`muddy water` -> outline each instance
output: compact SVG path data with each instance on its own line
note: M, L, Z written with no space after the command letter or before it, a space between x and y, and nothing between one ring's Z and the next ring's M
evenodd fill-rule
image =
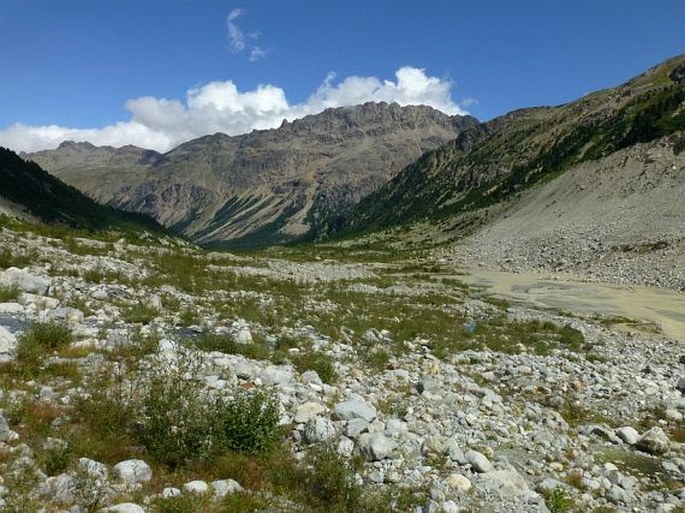
M522 273L512 273L479 269L467 269L466 275L458 277L469 284L483 287L485 291L515 302L527 303L540 308L562 309L578 314L597 314L626 317L656 324L666 336L685 342L685 294L668 289L647 287L611 285L578 281L568 278L559 278L544 274Z

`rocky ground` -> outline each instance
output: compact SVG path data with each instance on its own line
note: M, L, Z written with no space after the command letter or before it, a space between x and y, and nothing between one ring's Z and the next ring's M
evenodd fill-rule
M581 318L509 305L464 285L434 262L382 253L353 253L337 247L294 248L241 256L201 252L176 241L90 240L5 221L0 242L0 510L61 512L310 511L409 511L413 512L522 511L684 511L685 453L683 449L685 402L681 344L654 333L616 331L610 318Z
M682 206L685 189L685 152L676 148L678 138L670 137L620 150L603 159L579 165L541 187L523 193L506 213L472 236L462 239L455 245L439 251L441 255L466 265L482 264L512 271L559 271L602 282L666 287L685 292L685 210Z

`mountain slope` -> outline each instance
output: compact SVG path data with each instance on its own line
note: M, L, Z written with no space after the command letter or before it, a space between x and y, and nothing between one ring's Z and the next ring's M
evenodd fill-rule
M348 233L355 233L413 222L423 219L456 223L459 216L511 198L538 183L550 180L582 162L591 162L625 148L685 129L685 55L669 60L619 87L597 92L563 106L533 108L516 111L465 131L455 140L425 155L405 169L386 185L360 202L342 228Z
M219 134L209 135L186 143L163 155L133 147L97 148L87 144L64 143L58 149L28 155L51 172L93 197L124 209L149 214L165 225L184 233L200 243L238 246L271 243L324 235L333 229L356 202L385 183L403 168L425 152L455 138L464 129L478 124L475 118L445 115L429 107L401 107L395 104L370 103L360 106L333 109L289 123L285 122L278 129L258 131L235 137Z
M100 205L73 187L67 185L42 169L35 163L25 161L12 151L0 147L0 201L3 213L17 214L21 216L27 215L46 222L65 224L72 227L95 230L108 229L142 229L154 231L163 231L162 227L152 219L143 215L117 211L109 207Z

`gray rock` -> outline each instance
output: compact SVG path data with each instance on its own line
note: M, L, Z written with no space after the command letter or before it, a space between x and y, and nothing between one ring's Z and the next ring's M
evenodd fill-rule
M0 442L4 442L9 440L11 436L11 431L7 422L1 412L0 414Z
M472 488L472 484L470 480L464 476L460 474L451 474L446 478L446 482L449 487L458 491L462 494L468 492Z
M108 475L108 470L106 465L100 462L85 457L79 459L78 464L78 469L85 473L88 477L95 479L106 479Z
M480 473L484 473L491 472L494 468L490 461L481 453L473 450L469 450L465 455L465 459L472 467L476 472Z
M15 336L4 327L0 325L0 362L7 361L13 358L13 355L17 345L17 340Z
M640 437L639 433L633 427L629 426L625 426L617 429L616 434L622 441L630 445L635 445Z
M636 448L653 455L660 455L666 453L668 450L670 445L670 441L662 429L658 427L653 427L644 433L635 444Z
M332 418L336 420L349 420L359 418L371 423L376 418L377 414L375 409L364 402L356 399L349 399L351 400L344 401L336 405L331 414Z
M682 393L685 394L685 377L680 377L682 378L679 378L675 386L677 390L678 390ZM681 359L682 361L684 356L685 358L685 355L681 355Z
M309 421L306 425L303 433L305 440L309 443L316 443L330 441L335 435L335 428L332 422L327 418L316 416Z
M259 375L264 385L270 386L277 385L285 386L294 383L294 377L291 369L275 367L276 366L271 366L262 370Z
M216 480L211 482L211 486L213 490L214 496L218 498L222 498L230 494L239 492L243 491L243 487L236 481L232 479L226 479L222 480Z
M530 491L523 477L514 470L493 470L483 475L480 481L477 485L478 489L486 491L492 494L497 494L500 498L509 499L522 497L530 493Z
M386 458L392 454L399 445L392 439L379 432L374 433L365 433L360 436L359 443L359 447L369 461L378 461Z
M298 407L293 419L295 423L302 424L306 423L319 414L325 411L325 407L321 404L316 402L308 402L303 404Z
M253 343L253 339L252 335L250 331L247 327L243 327L239 329L235 336L235 342L242 344L249 344Z
M15 267L11 267L0 274L0 285L11 286L17 287L24 292L41 295L45 295L47 292L51 284L51 280L43 277L32 275L31 273Z
M615 504L629 504L632 500L632 496L625 490L617 485L613 485L606 493L606 499L611 502Z
M308 384L319 385L319 386L323 385L323 382L316 371L312 370L307 370L301 374L300 378L303 384Z
M117 463L113 468L114 476L119 480L127 484L132 484L146 482L152 478L152 471L149 465L145 461L136 459L127 460Z
M348 421L345 431L346 436L352 439L357 439L363 433L369 431L369 423L361 418L356 418Z
M44 497L48 497L60 503L68 503L74 501L74 490L76 490L76 483L73 475L69 473L64 473L53 477L48 477L42 485L39 490L40 495Z
M183 485L183 490L186 492L201 495L207 493L209 490L209 486L206 481L198 480L194 480L189 482L188 482Z

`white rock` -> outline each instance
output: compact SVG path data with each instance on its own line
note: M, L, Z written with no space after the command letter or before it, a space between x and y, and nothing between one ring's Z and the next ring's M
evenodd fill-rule
M442 503L442 512L445 513L458 513L463 510L453 501L449 500Z
M514 470L497 470L485 473L482 477L478 487L498 496L504 498L510 498L521 497L528 494L530 491L523 477Z
M7 270L0 274L0 284L7 286L15 286L24 292L42 295L46 294L51 284L51 280L43 277L33 275L26 271L13 267L7 268Z
M276 366L270 366L262 370L259 376L265 386L282 385L288 385L294 382L292 369L274 367Z
M145 461L136 459L126 460L118 463L113 467L113 471L116 478L124 483L131 484L145 482L149 481L152 477L152 471L149 465Z
M4 327L0 325L0 361L6 361L12 358L17 345L17 340L15 336L11 333ZM3 359L2 355L6 355Z
M323 383L317 372L313 370L307 370L301 374L300 378L303 384L308 384L319 385L323 385Z
M372 422L376 418L377 414L375 409L364 402L356 399L349 399L351 400L344 401L336 405L331 414L332 418L336 420L350 420L356 418L360 418L368 422Z
M472 488L472 484L470 480L464 476L460 474L451 474L447 477L446 482L449 487L458 491L461 493L466 493Z
M106 465L98 461L83 457L79 459L78 464L78 468L85 473L90 477L94 479L102 479L106 478L108 474L108 470Z
M140 506L136 504L132 503L122 503L98 510L98 513L146 513L144 509Z
M354 442L350 439L344 436L342 436L339 441L337 447L337 452L343 457L347 458L351 457L354 452L355 448Z
M250 331L247 327L243 327L239 329L235 336L235 342L242 344L249 344L253 343L253 338Z
M639 432L632 427L626 426L617 429L616 434L622 441L630 445L635 445L640 437Z
M230 494L243 491L243 487L236 481L232 479L226 479L222 480L218 480L211 482L211 486L213 490L214 496L218 498L222 498L227 495Z
M181 490L177 488L173 487L167 487L162 490L162 497L165 498L169 498L180 497L182 494Z
M369 461L379 461L391 455L398 445L393 439L387 437L382 433L377 432L373 433L365 433L360 436L359 441L359 447Z
M183 485L183 490L189 493L200 494L206 494L209 490L209 486L206 481L198 480L194 480L189 482L188 482Z
M298 407L294 416L294 422L300 424L306 423L313 418L324 411L325 411L325 407L319 403L315 402L306 402Z
M481 453L476 451L470 450L465 454L465 458L467 463L471 464L472 468L477 472L482 473L486 473L492 471L493 467L490 461Z
M0 303L0 314L9 315L15 315L24 313L24 306L18 303L14 302L8 302L6 303Z

